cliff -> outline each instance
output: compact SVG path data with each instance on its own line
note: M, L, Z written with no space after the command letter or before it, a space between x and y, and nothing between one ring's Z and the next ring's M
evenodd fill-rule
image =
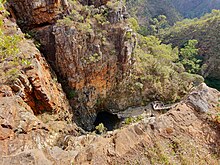
M33 36L41 45L41 50L56 72L66 91L71 104L74 109L75 116L79 118L79 123L83 128L91 130L96 116L96 110L97 102L108 97L110 92L114 90L117 85L128 73L132 58L132 52L135 46L135 36L132 32L132 30L125 21L123 17L123 12L125 12L125 8L122 4L115 2L107 3L107 1L94 2L92 1L70 1L70 3L61 1L56 1L52 2L48 1L43 2L9 1L9 7L14 14L18 23L24 31L33 34ZM131 33L131 38L126 38L127 33ZM45 17L44 13L49 13Z
M150 109L142 109L141 105L146 103L144 99L177 97L182 88L186 88L195 80L184 80L179 83L183 72L174 70L172 61L176 58L175 50L168 45L163 45L155 38L143 38L137 44L137 37L127 18L126 7L117 1L58 1L13 1L6 2L6 7L10 13L9 15L1 4L0 9L0 34L2 41L0 45L1 56L0 65L1 72L0 97L0 164L97 164L138 163L143 164L154 163L163 164L168 162L173 163L187 163L187 159L192 160L199 163L201 157L206 164L218 163L218 152L219 120L218 116L219 106L219 92L203 84L196 88L187 96L176 107L165 113L155 112L149 115ZM121 128L105 133L105 128L95 127L96 118L104 111L109 115L104 120L108 122L119 122ZM121 125L121 121L113 114L134 107L136 111L140 108L141 116L127 120ZM162 54L156 53L158 57L154 57L154 52L166 52L167 58ZM152 81L151 77L152 73L157 74ZM187 157L183 154L191 146L191 150L187 151ZM85 132L80 127L92 132ZM142 51L147 51L147 57ZM97 132L104 134L98 136ZM196 147L198 152L194 152ZM190 141L190 145L186 143Z

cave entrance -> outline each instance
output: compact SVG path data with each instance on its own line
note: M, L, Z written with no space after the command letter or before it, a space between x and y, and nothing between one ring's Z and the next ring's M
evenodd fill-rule
M119 128L121 121L118 117L118 116L105 111L101 111L103 112L99 112L97 115L96 119L94 123L95 126L97 126L102 123L104 124L104 125L107 129L107 131L111 131L115 129Z

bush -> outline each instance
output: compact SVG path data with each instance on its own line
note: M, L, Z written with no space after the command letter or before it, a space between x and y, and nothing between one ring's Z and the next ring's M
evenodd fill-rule
M20 68L18 68L23 66L25 67L30 65L31 64L29 60L25 59L24 55L20 52L19 45L19 44L22 40L22 37L19 35L6 35L3 30L5 29L2 27L0 27L0 74L1 80L0 78L0 83L8 83L11 81L12 81L18 76Z
M103 123L100 123L99 125L95 127L96 131L98 134L102 134L106 132L107 130L107 128L105 127Z
M178 48L174 48L170 45L162 44L160 40L153 36L144 37L139 35L139 41L138 45L135 50L134 54L136 61L132 74L133 76L133 88L137 91L141 89L141 94L147 93L148 99L159 99L165 101L173 102L175 101L187 93L187 92L193 85L197 85L202 82L203 82L203 78L200 76L186 73L184 68L182 64L178 62L179 60L179 53ZM137 88L137 85L141 85L141 88Z

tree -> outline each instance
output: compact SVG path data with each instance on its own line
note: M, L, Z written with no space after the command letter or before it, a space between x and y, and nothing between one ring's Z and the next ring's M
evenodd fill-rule
M198 73L200 71L201 67L201 61L202 60L198 59L198 48L197 50L196 46L198 43L198 41L196 40L189 40L184 46L184 47L180 49L180 60L181 62L184 66L187 72L192 73Z
M164 15L159 15L159 16L150 20L149 31L149 32L151 35L155 35L159 33L160 31L161 30L166 28L170 26L167 20L167 17Z

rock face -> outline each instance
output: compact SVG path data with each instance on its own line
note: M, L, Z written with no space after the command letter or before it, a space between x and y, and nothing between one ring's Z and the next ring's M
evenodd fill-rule
M19 70L21 70L11 83L5 85L0 88L3 97L8 97L14 95L21 97L25 102L29 105L36 115L40 114L44 112L55 113L63 113L63 118L65 113L71 119L70 111L71 107L70 107L65 95L60 84L55 80L57 79L55 75L51 73L51 69L47 63L45 59L37 49L33 43L33 41L27 40L23 37L18 45L19 51L18 58L24 58L23 63L19 66L17 66ZM19 29L18 29L17 25L6 19L4 19L4 29L5 27L4 33L9 35L16 34L22 36L23 35Z
M56 76L52 77L51 73L50 72L50 68L43 57L40 54L34 47L34 45L30 43L27 43L26 47L29 47L28 51L31 51L31 45L33 49L34 48L32 53L34 55L31 68L26 70L24 74L20 74L19 76L11 86L14 91L18 95L31 107L35 114L39 114L45 112L45 111L55 113L61 112L62 113L68 112L70 109L68 102L65 95L62 90L61 85L56 82ZM25 42L21 45L25 46ZM24 49L23 53L27 53Z
M79 113L84 115L84 120L80 114L81 120L85 122L88 121L88 123L84 123L87 128L91 125L91 121L88 120L89 116L92 116L96 114L94 108L99 100L103 99L109 96L108 93L115 88L118 82L116 82L122 80L124 74L128 73L129 67L129 63L132 59L132 49L134 48L134 44L130 41L125 41L124 37L129 29L125 28L116 28L110 25L106 29L107 33L106 40L106 45L103 45L99 38L90 36L90 40L86 40L87 36L82 37L73 27L64 28L63 26L54 26L53 31L55 38L56 52L55 56L56 60L56 65L58 69L61 74L67 81L70 88L75 92L78 97L77 100L73 100L73 105L76 105L75 108ZM95 118L93 116L93 123Z
M186 103L186 104L190 105L199 112L206 112L206 113L213 107L218 103L218 97L215 97L215 93L216 94L219 92L216 90L210 90L210 88L205 84L201 84L197 89L192 91L187 98Z
M193 91L197 92L200 91L205 91L200 99L209 107L209 113L198 113L197 108L193 108L193 104L188 104L189 99L195 94L189 94L184 101L166 113L155 117L145 118L137 123L126 126L119 130L112 131L100 136L90 134L77 137L70 133L61 135L55 132L51 125L57 127L61 125L55 122L51 123L43 123L34 115L29 106L18 97L5 97L0 100L1 115L0 124L0 164L54 164L67 164L71 163L78 164L95 164L99 165L122 164L132 164L136 163L145 165L154 163L159 164L169 163L172 164L191 164L192 161L197 164L201 163L208 164L219 164L218 154L220 141L219 140L219 123L215 121L212 116L217 114L219 110L217 97L219 98L220 94L217 90L211 89L204 85L202 85Z
M22 38L18 44L19 52L16 58L22 58L24 62L14 66L14 68L18 68L21 72L17 72L17 76L7 83L0 84L0 160L0 164L47 164L52 163L44 155L44 151L51 146L59 145L59 139L66 135L66 134L76 136L77 134L77 126L72 122L72 117L71 108L62 89L60 84L56 81L56 76L51 73L51 69L45 59L37 49L31 40L26 40L18 27L8 19L4 18L4 24L0 28L6 35L14 35L15 33ZM8 68L8 59L4 60L5 68L2 69ZM16 64L17 61L12 58L8 58Z
M58 158L54 158L54 162L49 161L51 160L45 156L45 152L52 146L59 145L59 138L64 136L66 134L76 135L75 126L74 124L65 124L65 122L57 122L47 121L47 124L43 123L40 119L35 116L32 110L22 99L17 96L9 97L0 98L0 117L1 115L0 124L0 164L6 165L7 164L52 164L55 162L58 162ZM51 149L51 154L53 151ZM71 156L71 154L68 155Z
M60 14L66 12L67 8L68 8L68 4L67 0L48 0L36 1L16 0L10 0L9 3L9 7L11 10L17 21L21 26L25 26L29 29L33 27L39 26L43 26L46 24L50 24L60 17Z
M125 21L122 14L125 10L121 3L115 8L106 5L108 1L81 1L81 4L77 1L72 4L62 3L58 1L51 2L43 1L38 2L14 1L8 1L15 14L18 19L20 18L24 20L23 24L35 33L35 38L41 42L41 49L47 59L58 74L65 87L76 117L79 117L79 123L84 129L92 130L97 112L97 110L104 99L108 97L117 86L129 73L133 60L132 54L135 47L136 41L135 36L131 29ZM58 22L52 25L53 21L57 19L62 11L57 10L59 7L64 8L69 6L70 12L68 17L57 21ZM82 4L90 5L94 5L95 7L82 6ZM42 11L46 11L41 14L38 13ZM42 97L45 94L41 93ZM83 21L78 19L84 19Z
M1 103L0 102L1 110L1 124L0 128L1 132L0 136L1 142L1 155L4 156L10 155L18 151L22 151L23 149L21 148L25 148L29 149L37 146L38 145L41 149L45 142L45 138L41 135L46 135L48 131L48 130L47 126L34 115L32 110L31 109L27 104L23 102L23 100L18 97L6 97L0 99ZM26 142L25 146L21 145ZM32 138L36 140L31 141ZM26 136L26 141L25 139Z

